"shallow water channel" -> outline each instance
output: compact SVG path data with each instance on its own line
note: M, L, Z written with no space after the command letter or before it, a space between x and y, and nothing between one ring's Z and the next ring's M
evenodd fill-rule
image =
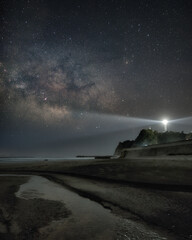
M104 237L99 239L113 239L114 232L115 229L116 217L107 210L97 203L86 198L84 198L75 193L70 191L64 187L50 181L45 178L38 176L32 176L27 183L21 185L19 190L16 194L17 197L26 199L41 198L48 200L53 200L63 202L65 205L72 213L67 219L52 222L48 228L51 229L57 229L57 235L65 235L65 239L93 239L96 237L103 236Z
M136 222L130 219L126 219L115 215L109 210L105 208L96 202L80 196L77 194L56 183L50 181L44 177L36 176L30 176L28 181L20 186L19 190L15 193L16 197L28 200L38 198L62 202L71 213L68 218L64 218L60 220L50 222L47 226L40 229L40 233L46 233L46 239L79 240L81 239L86 240L102 239L106 240L119 239L119 240L126 239L132 240L141 239L153 240L172 239L154 231L147 225L140 222Z

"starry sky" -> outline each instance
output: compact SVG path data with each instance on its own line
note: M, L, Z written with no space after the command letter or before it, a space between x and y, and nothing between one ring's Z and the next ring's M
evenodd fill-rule
M20 152L38 147L42 149L53 148L51 153L72 156L79 154L111 154L119 141L134 138L141 129L157 123L152 121L165 116L171 119L178 119L188 117L188 123L181 127L175 126L174 130L180 130L191 131L192 101L192 23L192 2L188 0L101 0L6 0L1 2L0 37L0 155L16 150Z

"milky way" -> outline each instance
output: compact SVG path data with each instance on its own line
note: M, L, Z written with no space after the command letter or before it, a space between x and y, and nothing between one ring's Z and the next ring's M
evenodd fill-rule
M137 117L151 119L157 119L163 116L167 116L173 119L192 115L191 103L192 75L191 60L192 39L191 24L192 8L191 1L126 1L122 0L96 1L45 1L18 1L2 1L0 59L0 83L1 141L9 145L9 136L17 138L23 134L22 143L26 133L30 136L31 132L38 131L50 140L60 133L60 138L79 137L79 132L88 135L106 130L106 119L96 117L95 119L88 117L89 113L105 114ZM121 128L121 122L114 122L111 128L115 131ZM133 135L139 132L137 128Z

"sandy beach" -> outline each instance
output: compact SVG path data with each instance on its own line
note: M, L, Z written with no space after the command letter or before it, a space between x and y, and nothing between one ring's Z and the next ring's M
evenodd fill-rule
M64 205L57 201L45 200L38 198L28 200L16 197L15 193L19 190L20 185L21 185L28 181L30 177L24 176L0 176L0 189L1 187L0 196L0 239L17 239L21 240L28 239L39 239L39 229L47 225L50 221L66 218L70 215L70 211L67 210Z
M151 184L156 172L151 172L150 176L142 167L140 172L132 171L127 171L127 175L125 175L126 169L120 171L123 167L118 165L116 159L109 162L105 160L94 160L58 161L50 160L46 161L44 159L37 161L0 163L0 169L1 173L0 182L1 191L0 196L0 239L51 239L68 239L72 240L81 239L152 239L192 239L191 227L192 217L192 197L190 177L187 168L185 172L185 166L179 170L184 172L183 173L178 180L172 181L177 171L166 174L164 179L169 179L168 183L157 177L158 184ZM124 168L138 169L139 164L149 170L156 168L163 163L156 162L150 169L146 164L150 162L150 159L147 159L141 164L138 159L133 166L133 161L124 162ZM149 181L144 183L132 181L131 180L141 172L141 177ZM181 166L181 162L179 161L174 165ZM159 167L159 175L163 169ZM164 168L168 169L169 163ZM188 161L188 169L191 163ZM186 181L189 185L183 185ZM179 182L183 184L178 185Z
M1 239L19 240L29 239L33 240L54 239L105 239L109 240L114 239L127 239L128 236L131 239L162 239L174 239L172 234L168 234L164 231L156 227L152 227L147 224L138 217L128 212L122 216L122 211L113 211L113 207L108 206L104 201L101 205L101 202L88 198L83 197L81 193L77 191L72 191L56 183L54 183L43 177L37 176L1 175L0 180L1 193L0 198L1 219L0 234Z

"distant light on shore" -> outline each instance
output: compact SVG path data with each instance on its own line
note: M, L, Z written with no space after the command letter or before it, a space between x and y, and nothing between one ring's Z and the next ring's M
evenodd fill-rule
M167 129L168 121L167 119L163 119L162 122L164 126L164 130L166 133Z

